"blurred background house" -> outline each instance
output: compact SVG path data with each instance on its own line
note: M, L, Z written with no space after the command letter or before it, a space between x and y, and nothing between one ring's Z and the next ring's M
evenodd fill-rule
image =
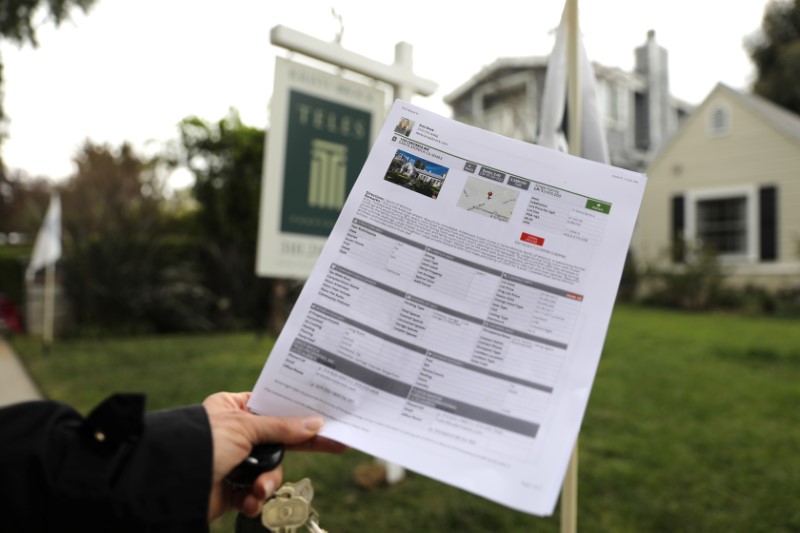
M675 133L693 110L693 106L670 95L667 51L656 43L655 32L651 30L644 45L635 49L635 68L632 72L593 63L597 84L599 112L604 119L611 164L632 170L643 171L666 140ZM530 142L536 142L548 57L500 58L487 66L444 99L451 108L453 119L506 136Z
M800 116L754 94L745 94L719 83L689 118L683 128L663 147L647 170L649 178L632 247L641 263L663 268L684 263L699 249L711 250L717 255L729 282L740 286L751 284L774 290L796 285L800 268L800 211L796 207L800 201Z
M727 283L736 286L754 285L769 290L779 290L796 284L800 270L800 211L790 208L800 197L800 116L754 94L744 94L721 84L696 108L670 94L667 51L656 42L655 31L649 31L645 43L635 49L635 69L631 72L594 63L599 111L603 117L612 165L646 173L649 180L631 248L638 270L679 271L702 250L712 253ZM456 120L531 143L537 139L548 57L498 58L445 98Z

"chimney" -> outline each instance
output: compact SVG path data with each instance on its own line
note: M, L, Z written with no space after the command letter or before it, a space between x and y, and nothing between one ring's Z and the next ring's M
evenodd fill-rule
M667 51L656 43L655 30L648 30L646 43L635 50L635 70L643 79L645 83L645 89L641 95L637 95L636 116L637 145L645 148L651 153L658 149L667 137L670 130L669 117L669 92Z

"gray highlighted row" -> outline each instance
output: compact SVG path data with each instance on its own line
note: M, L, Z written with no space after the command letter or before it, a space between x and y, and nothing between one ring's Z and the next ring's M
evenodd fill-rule
M530 437L535 437L539 428L538 424L511 417L456 400L451 399L410 385L376 372L298 338L294 340L289 352L319 364L381 391L421 405Z
M538 434L539 425L534 423L515 418L452 399L444 397L426 390L414 387L408 397L408 401L466 418L534 438Z
M431 351L417 345L382 332L368 325L352 319L317 304L312 304L312 311L325 315L331 320L352 326L383 340L394 344L410 351L468 370L504 381L521 385L549 393L553 392L552 387L522 379L518 377L501 373L476 365L459 360L440 353ZM500 327L490 324L486 324L493 329L507 333L507 331L502 331ZM530 340L539 340L531 335L525 338L534 337ZM519 335L519 331L513 333Z
M533 288L559 296L576 300L582 301L583 297L584 296L540 283L518 276L508 273L503 273L501 278L507 281Z
M409 395L412 386L374 371L320 348L301 339L295 339L290 349L292 353L310 360L389 394L405 398Z

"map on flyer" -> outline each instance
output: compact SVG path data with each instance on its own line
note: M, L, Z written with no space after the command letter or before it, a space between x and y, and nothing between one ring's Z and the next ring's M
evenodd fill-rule
M520 192L470 176L467 180L457 205L463 209L498 220L505 221L510 220Z

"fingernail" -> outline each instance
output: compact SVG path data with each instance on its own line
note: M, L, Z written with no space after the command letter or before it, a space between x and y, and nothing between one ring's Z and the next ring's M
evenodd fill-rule
M304 428L310 431L316 432L323 426L324 422L323 418L317 415L313 416L304 417L302 421Z
M273 480L269 479L264 483L265 496L267 499L271 498L275 490L275 485Z

